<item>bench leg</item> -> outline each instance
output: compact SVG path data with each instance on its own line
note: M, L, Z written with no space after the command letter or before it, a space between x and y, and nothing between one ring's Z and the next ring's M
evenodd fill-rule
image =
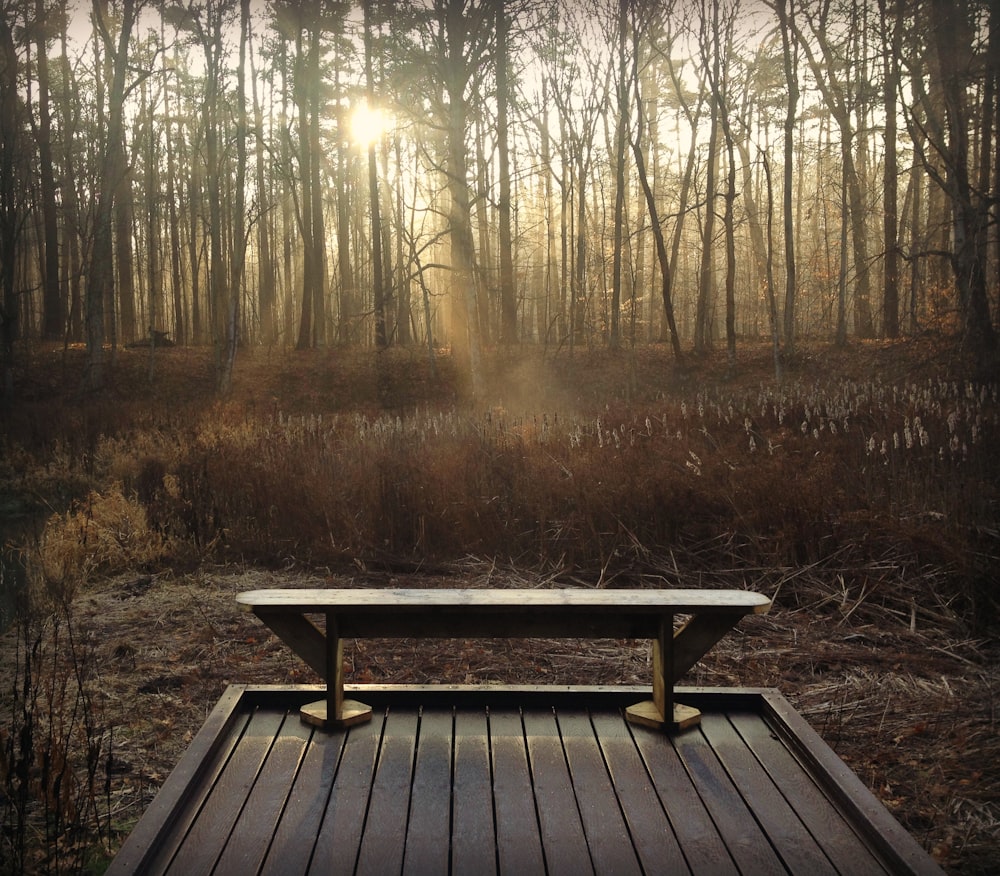
M652 655L653 681L653 699L626 708L626 718L629 722L659 730L678 731L697 725L701 716L699 710L675 702L673 692L674 681L677 676L674 664L674 646L673 615L668 615L661 622L659 636L653 643Z
M373 716L371 707L357 701L344 698L344 675L343 640L339 634L336 618L332 612L327 612L326 646L326 669L327 695L325 699L305 705L300 710L300 716L303 722L327 730L341 729L368 721Z

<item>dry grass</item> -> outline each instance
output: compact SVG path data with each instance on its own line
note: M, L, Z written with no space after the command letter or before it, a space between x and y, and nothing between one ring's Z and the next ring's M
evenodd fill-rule
M806 599L828 589L822 578L805 572L800 583L801 608L778 607L771 615L748 618L694 670L685 683L708 685L760 685L778 687L924 846L953 873L991 873L1000 849L1000 824L996 804L1000 788L1000 736L997 732L996 699L1000 675L995 644L961 637L958 627L916 627L871 608L865 614ZM554 580L469 562L434 575L364 574L320 577L300 570L204 569L189 574L113 580L88 589L76 602L76 629L91 643L95 708L107 732L104 740L114 777L105 809L115 829L127 828L146 806L228 683L308 683L320 680L253 617L235 610L234 594L245 589L291 586L448 586L553 586ZM644 683L649 676L647 646L617 641L515 640L438 642L405 640L355 642L346 652L351 681L359 683Z
M473 406L457 401L451 361L397 351L376 358L333 353L241 358L231 398L213 399L210 362L200 351L166 350L150 386L145 356L122 352L113 387L100 397L80 398L69 380L75 356L37 349L1 429L4 508L35 515L27 569L35 626L3 637L2 657L17 679L32 659L34 700L17 683L3 691L6 788L14 787L18 768L32 777L46 746L32 748L30 764L15 743L27 723L51 736L49 718L67 708L88 716L55 734L73 780L63 815L89 825L92 844L112 848L157 788L227 681L309 681L308 672L232 604L235 590L330 579L349 583L459 581L465 586L749 586L775 597L777 612L750 620L695 672L695 683L778 685L918 838L955 872L986 873L1000 856L996 715L996 593L1000 415L996 384L973 381L951 346L924 341L807 352L788 364L785 384L774 386L767 349L745 351L734 380L720 357L677 369L662 350L558 358L498 356L489 361L490 397ZM359 643L350 655L356 681L635 681L646 677L646 652L618 642L430 643ZM57 799L52 785L28 779L34 815ZM69 858L84 863L95 850L56 830ZM55 866L44 843L25 858L37 870Z

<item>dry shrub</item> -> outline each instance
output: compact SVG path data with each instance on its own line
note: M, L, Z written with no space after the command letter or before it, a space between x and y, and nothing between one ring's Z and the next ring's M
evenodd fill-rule
M100 704L98 668L94 656L94 641L77 632L72 595L85 574L101 567L86 559L72 533L82 524L70 516L51 520L39 549L29 556L27 585L18 590L13 629L5 632L14 641L5 664L8 671L0 696L0 816L0 857L3 873L98 872L106 867L111 839L110 775L115 768L111 743L114 734ZM106 536L95 536L96 524L85 524L105 561L131 565L131 561L108 548ZM103 507L98 515L105 527L115 519L121 532L121 512Z
M134 499L124 496L120 487L113 487L105 493L92 492L65 514L52 515L45 527L36 550L29 558L29 570L34 577L43 581L50 592L68 601L75 593L80 584L95 575L113 575L127 570L148 567L162 560L169 553L169 544L162 534L150 527L144 507Z

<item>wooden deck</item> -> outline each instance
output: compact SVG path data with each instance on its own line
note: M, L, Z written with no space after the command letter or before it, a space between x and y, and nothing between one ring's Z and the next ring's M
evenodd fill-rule
M112 864L109 873L252 874L360 873L365 874L655 874L941 874L938 867L777 692L680 688L677 693L704 713L699 727L672 735L627 724L622 711L642 690L634 688L354 688L376 711L372 722L332 733L302 723L298 708L317 696L317 686L286 688L233 686L228 690Z

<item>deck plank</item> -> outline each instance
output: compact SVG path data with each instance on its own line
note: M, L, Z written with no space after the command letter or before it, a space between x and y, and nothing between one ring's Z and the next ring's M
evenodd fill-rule
M448 872L451 828L451 801L453 730L453 714L451 709L423 709L420 717L415 766L402 873L414 876Z
M703 717L701 724L703 735L708 740L724 768L747 801L751 812L771 841L779 850L785 866L792 873L808 873L812 876L836 876L836 870L807 828L748 748L744 740L734 729L725 715L714 714Z
M311 734L296 715L286 717L270 750L216 866L217 874L245 874L256 870L266 854L291 791Z
M284 719L283 713L260 711L252 715L238 744L206 798L202 810L165 872L180 876L211 871L218 859L266 759Z
M638 727L634 729L634 741L650 775L662 806L666 809L673 829L679 841L689 867L695 876L738 876L739 871L703 800L694 787L676 750L670 737L653 730Z
M730 714L730 722L765 769L797 815L824 851L836 870L846 876L885 876L886 870L875 857L859 840L858 836L785 745L759 717L749 713L734 712Z
M635 848L644 872L665 872L673 874L691 873L678 841L644 764L638 753L628 725L619 710L591 710L591 719Z
M519 711L512 709L490 710L489 726L493 772L493 790L497 837L498 872L514 876L544 872L544 860L527 757L522 720Z
M262 865L261 876L285 876L307 872L336 776L347 733L325 734L312 730L301 764L295 777L286 806Z
M384 713L375 713L371 722L347 729L341 760L316 838L314 852L310 862L308 874L353 874L361 840L385 718Z
M604 764L594 731L586 712L559 713L559 724L581 816L594 868L597 873L640 874L641 870L632 841L613 786Z
M523 719L542 841L548 876L579 876L594 872L554 711L550 708L524 710Z
M492 785L488 738L487 714L485 707L480 710L461 710L456 714L454 748L454 779L452 807L452 873L456 876L484 876L497 870L496 847L492 799L487 791Z
M786 872L762 830L747 807L740 791L732 782L700 728L677 734L673 743L695 788L716 825L728 851L741 873L760 874L776 874Z
M170 815L171 830L164 840L151 849L141 865L146 872L153 874L164 873L192 827L196 823L204 799L220 777L231 754L238 746L251 716L243 715L234 721L228 722L222 732L218 745L211 746L210 761L206 768L192 771L194 777L177 810Z
M238 695L227 692L110 869L115 873L262 873L295 876L304 873L490 873L503 872L564 874L620 872L719 874L803 873L884 876L889 873L941 875L942 871L780 696L772 691L684 691L703 713L702 727L678 734L666 734L624 723L621 713L641 689L500 688L495 690L398 688L371 685L361 695L375 706L372 723L328 733L301 725L297 708L314 697L316 688L246 688Z
M414 710L401 709L389 711L372 786L368 812L358 856L356 874L378 876L401 872L405 845L417 734L418 717Z

